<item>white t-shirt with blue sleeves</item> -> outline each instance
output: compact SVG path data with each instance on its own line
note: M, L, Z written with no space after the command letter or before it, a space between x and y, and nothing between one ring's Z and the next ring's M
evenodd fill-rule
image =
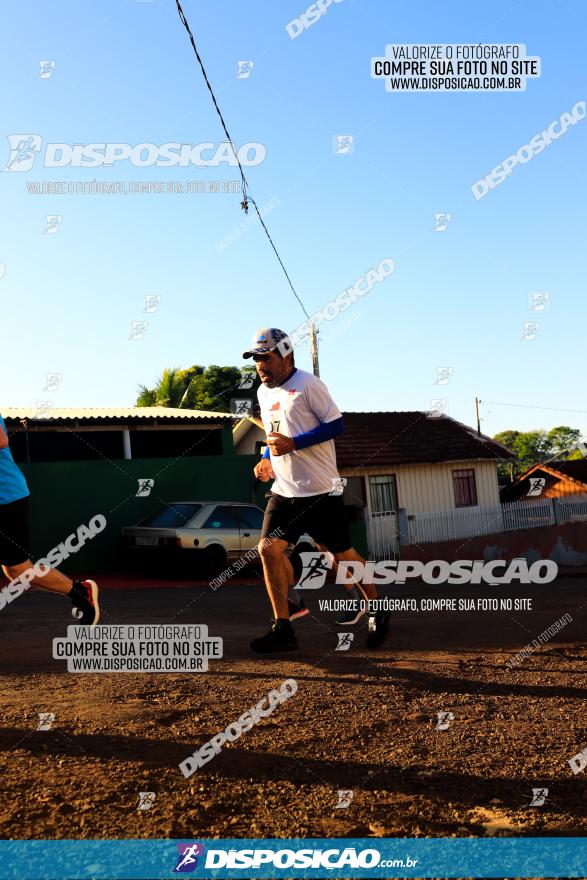
M325 384L312 374L298 368L284 384L274 388L261 385L257 391L263 425L267 434L273 431L289 437L295 437L326 423L342 418L341 413L331 397ZM287 497L302 497L330 493L339 479L334 441L330 440L281 456L271 456L271 463L276 479L272 487L274 493Z

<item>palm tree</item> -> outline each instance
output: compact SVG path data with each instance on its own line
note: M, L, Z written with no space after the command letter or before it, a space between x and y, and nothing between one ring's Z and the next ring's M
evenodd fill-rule
M156 393L154 389L149 389L144 385L139 385L139 394L135 405L139 407L156 406Z
M166 368L163 372L161 379L156 383L156 405L164 407L179 408L185 389L185 380L179 374L178 368Z
M154 389L148 389L145 385L139 386L139 394L137 399L136 406L156 406L161 407L180 408L186 388L186 381L177 368L166 368L163 372L161 378L157 381Z
M242 390L240 383L242 376L241 371L236 366L223 366L211 365L207 367L194 365L186 369L166 368L153 389L139 384L136 406L152 406L226 412L230 409L230 400L234 397L250 397L255 394L253 389ZM252 369L254 380L258 384L254 369Z

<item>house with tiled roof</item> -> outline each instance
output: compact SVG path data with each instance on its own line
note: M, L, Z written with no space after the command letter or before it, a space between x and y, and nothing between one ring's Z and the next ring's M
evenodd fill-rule
M501 502L511 502L523 499L529 501L550 498L559 498L569 496L587 496L587 458L570 460L554 461L534 465L501 491Z
M409 514L472 507L490 507L500 503L496 464L515 458L510 451L490 438L444 414L418 411L392 412L344 412L345 432L335 440L339 473L347 480L344 495L346 504L363 507L369 513L404 509ZM235 452L259 452L265 441L263 429L258 420L250 419L248 427L241 423L235 430Z

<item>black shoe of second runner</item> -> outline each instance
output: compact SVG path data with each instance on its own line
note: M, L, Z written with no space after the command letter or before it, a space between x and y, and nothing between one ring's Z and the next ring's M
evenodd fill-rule
M288 621L275 621L272 627L264 636L254 639L249 645L254 652L262 654L290 652L298 649L299 647L295 633Z
M369 612L368 619L368 625L369 633L366 642L367 647L373 649L380 647L387 637L389 628L390 612L386 611Z
M300 599L299 602L288 600L289 619L291 623L292 622L308 615L309 611L306 606L303 599Z

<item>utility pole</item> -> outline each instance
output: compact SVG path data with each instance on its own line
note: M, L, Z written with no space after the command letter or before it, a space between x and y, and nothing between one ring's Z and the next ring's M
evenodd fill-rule
M480 422L479 411L479 405L480 401L476 396L475 401L475 408L476 416L477 428L477 432L480 437L481 434Z
M312 361L313 373L316 377L320 377L319 365L318 348L317 331L314 324L310 323L310 340Z

